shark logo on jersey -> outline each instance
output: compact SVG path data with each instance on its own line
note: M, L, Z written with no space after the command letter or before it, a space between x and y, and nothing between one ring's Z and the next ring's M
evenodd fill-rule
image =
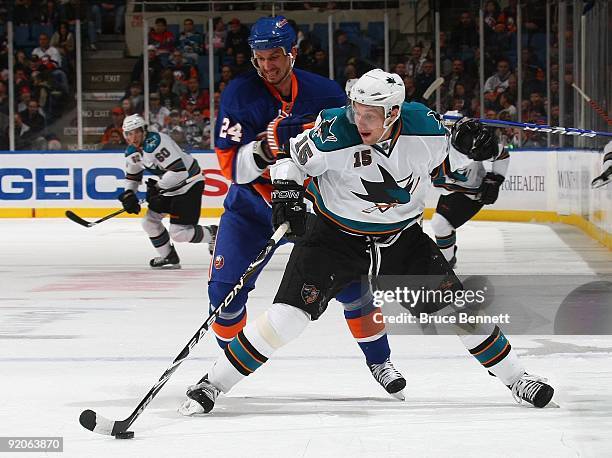
M322 144L328 141L333 142L337 142L337 138L332 131L332 127L338 117L334 117L331 119L326 119L322 120L316 130L315 134L321 141Z
M443 126L443 117L438 113L432 110L430 110L427 114L427 116L430 116L434 118L438 124L438 128L440 128L440 130Z
M378 165L379 170L383 178L383 182L371 182L361 178L361 182L367 193L367 194L352 193L356 196L366 201L376 204L361 211L365 213L371 213L377 210L383 213L400 205L409 203L411 199L411 195L416 189L420 181L420 177L415 181L412 174L401 180L396 181L390 173L382 166ZM401 182L406 182L405 186L399 186Z
M149 136L144 140L145 150L149 151L153 151L159 144L159 136Z

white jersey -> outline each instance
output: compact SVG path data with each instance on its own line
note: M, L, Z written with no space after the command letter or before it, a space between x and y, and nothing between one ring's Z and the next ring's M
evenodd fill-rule
M356 127L347 117L347 108L325 110L319 115L315 127L290 140L291 159L280 160L271 170L273 179L304 180L305 175L313 177L306 190L307 197L312 201L315 212L344 231L355 234L370 235L394 234L416 223L422 215L425 205L425 197L431 186L431 178L438 175L439 170L448 171L467 166L470 160L450 146L450 136L439 115L420 103L403 103L400 118L393 126L390 139L371 146L364 145Z
M478 198L477 194L483 179L487 172L483 162L469 160L469 163L465 166L457 169L450 173L444 173L440 169L438 176L432 177L433 185L446 195L456 192L462 193L474 200ZM506 148L500 148L500 151L496 157L486 161L491 163L490 171L498 175L505 177L509 166L510 156Z
M164 195L171 196L184 194L196 183L204 180L198 162L189 154L185 152L165 133L147 132L143 141L143 146L139 149L131 145L125 150L126 164L125 188L135 192L142 181L143 175L145 169L160 177L158 184L161 190L173 188L188 178L197 177L189 183L173 191L169 191Z

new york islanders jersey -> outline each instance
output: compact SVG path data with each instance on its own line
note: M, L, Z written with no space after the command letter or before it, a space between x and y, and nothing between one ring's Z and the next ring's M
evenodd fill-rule
M155 132L147 132L143 140L143 146L139 149L131 145L126 149L125 188L135 192L141 182L145 169L160 177L158 185L162 189L172 188L189 178L196 177L193 181L173 191L169 191L165 195L170 196L184 194L196 183L204 179L197 161L189 154L185 152L166 134Z
M223 176L237 184L250 184L266 201L270 201L271 184L268 170L258 168L253 156L253 148L258 135L266 131L269 123L280 116L300 116L310 114L316 116L321 110L345 105L346 95L336 82L295 68L291 74L292 82L291 100L284 100L275 88L262 79L255 71L236 77L223 92L215 129L215 148Z
M305 174L312 177L306 191L316 213L346 232L365 235L382 235L396 233L417 222L424 210L426 193L431 187L430 179L440 173L449 174L452 170L468 165L469 159L451 147L449 135L438 114L419 103L403 103L400 118L394 123L389 139L371 146L364 145L356 127L347 116L347 108L324 110L319 117L314 128L304 132L290 141L291 159L280 160L272 170L273 179L303 180ZM296 166L303 175L296 177Z

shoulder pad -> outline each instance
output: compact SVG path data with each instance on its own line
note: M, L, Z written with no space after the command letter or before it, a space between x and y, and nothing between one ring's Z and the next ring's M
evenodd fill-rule
M448 132L444 126L442 116L433 110L422 104L417 102L412 102L402 104L402 135L411 135L434 136L446 135Z
M135 153L138 152L138 149L132 145L130 145L126 148L125 155L126 157L130 156L130 155Z
M315 128L310 131L309 136L319 150L328 152L351 147L362 143L361 138L357 130L356 126L349 121L346 115L346 108L335 108L331 109L323 110L320 115L320 119Z
M148 132L143 142L143 150L148 153L152 152L160 145L161 141L161 137L159 133L155 132Z

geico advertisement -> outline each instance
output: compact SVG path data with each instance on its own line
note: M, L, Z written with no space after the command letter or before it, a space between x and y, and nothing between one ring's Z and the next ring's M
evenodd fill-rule
M125 158L122 152L67 152L36 153L0 152L0 207L108 207L111 202L116 200L119 193L123 191ZM212 153L193 153L206 177L203 206L211 208L220 208L230 183L221 174L216 155ZM144 197L145 184L140 187L140 197Z

